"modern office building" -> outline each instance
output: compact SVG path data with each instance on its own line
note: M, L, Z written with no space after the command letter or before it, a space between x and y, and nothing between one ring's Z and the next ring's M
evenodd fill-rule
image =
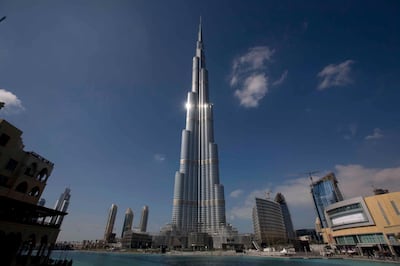
M351 249L357 251L362 255L372 254L376 251L393 255L400 256L400 192L394 192L365 197L357 197L335 203L326 207L325 212L328 226L328 230L324 230L324 242L335 244L340 249L346 250Z
M39 202L40 197L45 189L46 183L52 172L54 164L48 160L36 153L31 151L24 151L24 145L21 136L23 132L5 120L0 119L0 231L0 255L1 265L44 265L48 262L50 255L60 231L61 223L56 224L54 217L64 217L67 213L65 212L44 207L44 201Z
M191 91L188 93L186 107L187 111L186 116L186 126L182 132L180 162L180 169L176 172L173 199L172 224L178 231L185 235L193 232L213 234L218 234L226 224L225 209L224 188L219 179L219 171L218 152L217 145L214 140L213 115L213 105L209 99L208 76L206 65L202 32L201 23L200 23L196 48L196 53L193 58L192 79Z
M115 238L115 233L113 233L114 225L117 212L117 205L113 204L112 204L109 211L106 227L104 237L104 241L107 242L114 242Z
M55 205L54 209L58 211L64 212L68 212L67 211L69 204L71 195L70 194L70 188L66 188L65 190L60 196ZM52 218L51 223L60 224L62 223L63 219L64 216L56 216Z
M286 231L282 212L280 204L274 201L267 199L255 198L255 205L253 208L253 214L252 212L255 239L259 245L264 246L269 246L277 244L283 244L287 242L287 235Z
M140 222L139 227L140 232L146 232L147 230L148 217L149 213L149 209L147 205L145 205L142 209L141 218Z
M125 213L125 216L123 225L121 234L121 238L123 238L125 232L131 230L132 230L133 222L134 215L132 209L130 208L128 208Z
M287 237L288 240L292 240L296 239L295 231L294 230L292 221L288 206L286 202L285 198L282 193L277 193L277 195L275 197L275 202L277 202L280 206L282 213L284 223Z
M313 199L315 207L316 212L321 224L321 227L324 228L328 227L324 211L327 206L332 204L343 200L343 196L339 189L337 180L334 173L330 173L325 176L317 181L311 184L311 192Z

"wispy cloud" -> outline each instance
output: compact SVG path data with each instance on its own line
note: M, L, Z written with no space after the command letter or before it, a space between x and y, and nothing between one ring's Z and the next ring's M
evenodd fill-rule
M309 26L309 22L308 21L304 21L302 24L302 27L305 32L307 30Z
M318 85L317 90L324 90L330 87L345 86L354 82L350 76L351 69L351 65L355 62L352 60L347 60L339 64L331 64L325 67L318 73L317 77L321 79Z
M166 157L164 154L155 154L154 156L154 160L158 162L162 162L165 161Z
M238 198L239 196L243 194L244 191L240 189L236 189L238 190L235 190L230 193L230 197L234 198Z
M372 134L371 135L367 135L365 138L365 140L373 140L380 139L384 137L382 130L378 128L375 128Z
M357 196L367 196L372 195L373 187L378 188L383 188L390 189L390 191L400 191L400 182L398 182L400 174L400 167L386 168L367 168L361 165L336 165L335 167L337 175L339 182L340 188L346 198L349 198Z
M358 124L352 124L348 125L348 126L346 130L347 131L345 135L344 134L344 139L349 140L353 138L354 138L357 133L358 126L356 125Z
M248 220L252 218L252 210L254 205L254 201L256 197L261 198L265 198L266 194L269 190L269 188L264 188L266 189L256 190L253 191L249 194L248 194L243 204L235 206L229 211L229 216L231 220L240 219Z
M266 46L259 46L248 49L250 50L245 54L236 58L233 63L233 75L237 75L241 73L241 72L262 70L265 66L266 61L270 61L272 56L275 51Z
M288 70L285 70L282 74L280 78L272 83L273 86L277 86L282 84L286 79L287 78Z
M18 113L25 110L20 100L16 95L9 91L2 89L0 89L0 102L6 103L5 104L3 109L1 109L1 110L7 113Z
M293 209L301 210L309 208L312 210L313 205L309 187L310 182L307 177L302 177L304 178L299 178L288 180L279 185L273 186L268 186L263 189L258 189L253 191L249 193L243 203L233 207L229 212L229 216L231 220L240 219L248 220L252 218L252 210L254 206L254 202L256 197L262 198L266 198L267 194L272 191L271 198L277 193L279 192L283 194L290 207L296 207Z
M267 46L258 46L249 49L247 53L234 59L232 67L232 72L230 78L230 85L236 88L234 95L239 99L241 105L248 108L258 106L260 101L268 92L268 77L265 72L266 70L266 63L270 61L275 51Z

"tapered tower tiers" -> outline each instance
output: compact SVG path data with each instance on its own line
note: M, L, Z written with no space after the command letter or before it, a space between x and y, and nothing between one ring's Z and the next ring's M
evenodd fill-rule
M175 179L173 206L172 223L179 232L186 233L195 232L214 233L218 232L224 228L226 223L225 212L224 187L219 180L218 152L217 145L214 141L213 116L213 105L209 102L208 87L208 73L206 67L201 22L200 23L195 55L193 58L192 89L188 94L186 106L187 110L186 119L186 126L182 133L180 164L180 169L176 172Z

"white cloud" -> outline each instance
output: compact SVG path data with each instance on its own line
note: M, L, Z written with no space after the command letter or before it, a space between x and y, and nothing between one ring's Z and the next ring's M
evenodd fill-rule
M234 198L238 198L239 196L243 194L244 191L240 189L236 189L238 190L235 190L230 193L230 197Z
M367 196L372 195L373 187L378 188L385 188L391 191L400 191L400 167L388 168L367 168L361 165L336 165L335 168L337 173L336 175L338 179L340 188L345 197L348 198L359 196Z
M263 74L257 74L247 77L245 81L242 88L235 91L235 95L240 101L240 105L247 107L257 107L261 99L265 96L268 91L268 78Z
M257 46L259 47L254 47L249 49L248 53L235 59L234 61L233 68L234 73L241 72L245 70L259 70L264 68L265 66L265 62L271 60L271 58L275 51L266 46Z
M383 138L384 135L382 134L382 130L378 128L375 128L372 134L373 135L367 135L365 138L365 140L374 140Z
M165 161L166 157L164 154L155 154L154 156L154 160L158 161L156 162L161 162Z
M229 212L229 216L231 220L240 219L242 219L247 220L252 219L252 209L254 205L254 201L256 197L260 198L264 198L266 197L266 193L271 190L268 188L265 189L252 191L246 198L245 201L242 205L234 206Z
M232 67L232 72L230 78L230 85L237 88L235 91L235 96L240 100L240 104L245 107L257 107L260 100L265 96L268 91L268 78L265 73L266 67L266 63L271 60L272 55L273 55L275 51L266 46L259 46L252 48L245 54L234 59Z
M277 86L282 84L286 79L287 78L288 70L285 70L282 74L280 78L272 83L273 86Z
M319 90L323 90L330 87L340 86L344 86L352 83L352 80L350 76L351 66L354 62L353 60L347 60L337 65L331 64L325 67L318 73L317 78L318 76L321 80L317 88Z
M23 107L21 102L16 95L9 91L2 89L0 89L0 102L6 103L5 104L5 105L2 110L3 110L8 113L17 113L26 109Z

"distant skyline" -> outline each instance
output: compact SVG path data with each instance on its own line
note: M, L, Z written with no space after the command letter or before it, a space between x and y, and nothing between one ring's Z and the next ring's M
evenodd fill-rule
M59 240L102 239L104 234L109 206L114 203L122 210L130 208L137 214L147 204L150 210L147 231L155 232L171 221L172 197L175 171L179 165L181 130L185 124L185 100L191 86L192 62L197 36L198 21L201 14L209 78L210 98L214 105L215 142L219 145L220 181L225 187L227 221L244 233L253 232L251 214L255 196L265 198L266 192L283 194L288 205L295 229L314 227L315 217L307 172L318 170L315 179L334 171L344 197L372 195L373 186L399 192L400 160L400 36L398 32L400 4L396 1L309 1L302 3L295 1L152 1L7 1L0 1L0 17L7 16L0 24L0 100L7 104L0 112L0 116L24 131L22 137L27 151L32 150L56 164L43 195L49 208L68 186L72 191L67 215L64 219ZM114 232L121 235L124 213L117 214ZM132 225L136 228L139 222L136 216Z

